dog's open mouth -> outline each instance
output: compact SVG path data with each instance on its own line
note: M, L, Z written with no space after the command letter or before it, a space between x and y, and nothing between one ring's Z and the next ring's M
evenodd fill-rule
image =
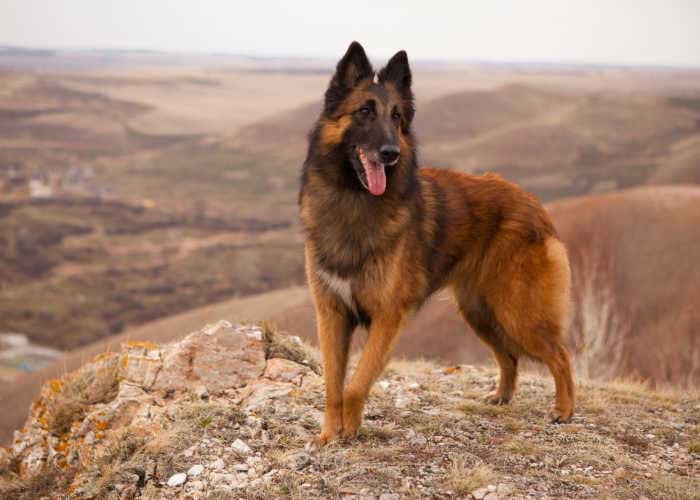
M363 168L363 172L358 172L358 177L365 188L371 193L376 196L382 195L386 189L386 177L385 166L384 164L373 159L359 147L356 148L358 158Z

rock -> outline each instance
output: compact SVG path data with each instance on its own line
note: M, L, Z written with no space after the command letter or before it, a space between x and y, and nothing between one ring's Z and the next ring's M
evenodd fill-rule
M187 471L187 476L195 477L201 475L204 471L204 466L200 464L196 464L198 465L194 465Z
M291 454L286 457L285 461L288 466L293 469L298 470L303 468L311 462L311 458L309 454L305 452L300 451Z
M486 487L489 492L493 492L497 491L497 486L492 484L490 484Z
M480 488L472 492L472 495L475 500L483 500L489 492L487 488Z
M512 494L513 489L511 485L501 483L497 485L497 489L496 491L499 495L500 496L506 497Z
M248 444L243 441L239 439L237 439L232 443L231 448L238 453L244 455L251 454L252 450L248 445Z
M214 325L210 325L163 350L162 357L162 370L152 388L163 390L189 390L193 380L206 387L209 393L221 391L242 386L258 377L265 367L265 351L261 336L254 333L259 331L259 327L247 325L233 327L227 322L220 322Z
M383 390L387 390L390 386L390 382L387 380L381 380L376 384Z
M160 351L157 345L149 342L142 342L130 341L122 344L119 365L119 374L120 380L125 381L131 384L147 389L151 388L155 383L163 365Z
M225 463L223 459L219 458L214 461L210 463L210 467L215 470L220 470L224 468L225 467Z
M400 495L397 493L383 493L379 496L379 500L400 500Z
M241 463L233 465L234 470L240 472L244 472L248 471L250 467L249 466L247 463Z
M286 398L289 394L291 390L297 387L288 383L268 381L257 381L245 387L243 397L244 401L243 406L246 411L256 411L268 407L271 401L277 399Z
M181 486L182 485L186 482L187 478L187 474L183 473L177 473L179 474L175 474L168 479L167 484L168 486L173 487Z
M310 369L305 366L286 359L278 358L272 358L267 360L267 362L263 376L269 380L293 383L297 385L301 385L304 376L310 373Z
M193 392L194 396L200 399L208 399L209 395L209 394L208 390L206 386L201 384L199 384L194 387Z

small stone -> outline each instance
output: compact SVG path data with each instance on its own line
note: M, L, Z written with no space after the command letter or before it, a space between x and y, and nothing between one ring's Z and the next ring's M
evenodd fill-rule
M475 500L483 500L485 497L489 492L487 488L480 488L472 492L472 495Z
M197 481L191 481L189 484L193 489L199 491L203 491L205 487L204 482L199 480L195 480Z
M193 389L193 393L197 398L202 399L208 399L209 395L207 387L201 384L199 384Z
M238 452L238 453L246 455L251 453L252 449L243 441L239 439L237 439L232 443L231 447L232 447L234 451Z
M219 458L209 464L212 469L219 470L223 469L225 467L225 463L223 459Z
M290 455L286 458L286 463L290 468L298 470L303 468L310 463L311 459L308 453L303 452L299 451Z
M490 484L486 487L489 492L495 492L497 490L497 486L492 484Z
M512 488L509 484L501 483L497 485L497 492L500 496L504 496L507 497L507 496L512 494Z
M645 435L646 438L650 440L656 439L654 438L657 437L653 434L649 433Z
M408 384L408 388L411 389L416 389L420 388L420 384L415 382Z
M379 496L379 500L400 500L400 495L397 493L383 493Z
M382 390L386 390L389 388L390 384L390 382L386 380L380 380L377 384Z
M192 477L201 475L204 471L204 466L200 464L196 464L198 465L194 465L187 471L187 476L192 476Z
M234 470L238 472L245 472L249 470L249 465L246 463L240 463L233 466Z
M173 487L180 486L186 482L187 478L187 474L183 473L177 473L179 474L175 474L169 478L167 482L168 486Z

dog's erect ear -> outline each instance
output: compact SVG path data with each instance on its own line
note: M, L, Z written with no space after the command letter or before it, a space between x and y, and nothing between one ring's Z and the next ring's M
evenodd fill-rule
M330 86L337 85L349 89L353 88L358 82L366 78L371 78L373 75L373 70L365 52L362 46L357 42L353 40L342 59L338 62L335 74Z
M412 77L406 52L402 50L398 52L392 57L384 68L382 68L378 75L378 79L380 83L390 83L394 84L401 95L404 102L405 109L404 113L408 122L410 123L414 114L413 96L411 88L412 81Z
M365 52L362 46L358 42L353 41L348 48L345 54L337 64L336 71L331 81L328 89L326 93L325 112L329 113L335 110L347 93L362 80L373 77L374 72Z
M398 52L392 57L384 68L379 73L378 78L381 83L390 82L394 83L401 92L405 89L410 90L412 79L411 73L406 52L402 50Z

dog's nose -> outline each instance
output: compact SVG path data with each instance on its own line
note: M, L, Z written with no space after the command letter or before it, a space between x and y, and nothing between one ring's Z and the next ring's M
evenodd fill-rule
M400 150L399 146L393 145L384 145L380 147L379 152L380 161L383 163L394 163L398 158L400 154Z

